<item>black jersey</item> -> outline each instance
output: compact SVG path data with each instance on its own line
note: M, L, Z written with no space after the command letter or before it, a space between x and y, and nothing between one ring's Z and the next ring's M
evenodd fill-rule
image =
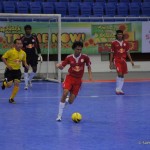
M36 35L34 34L29 35L31 36L27 36L25 35L21 37L21 38L23 45L23 49L26 53L28 55L36 55L41 53L41 49L40 48L38 39Z

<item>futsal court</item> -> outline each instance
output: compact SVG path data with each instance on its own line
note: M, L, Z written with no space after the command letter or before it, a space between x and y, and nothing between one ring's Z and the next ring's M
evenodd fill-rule
M21 82L20 90L15 99L16 104L7 103L12 89L1 90L0 99L0 150L150 150L150 80L146 80L144 81L125 81L124 88L125 95L116 95L114 91L115 87L115 81L105 82L84 82L78 96L73 105L67 105L64 111L62 122L56 122L56 118L58 111L58 106L62 92L61 83L43 82L33 82L33 87L26 91L24 89L24 84ZM78 112L82 114L82 121L79 123L75 123L70 119L73 112Z

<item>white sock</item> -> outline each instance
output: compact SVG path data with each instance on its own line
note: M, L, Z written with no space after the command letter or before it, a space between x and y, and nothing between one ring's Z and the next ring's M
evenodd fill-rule
M69 101L69 96L67 96L65 100L66 103L70 102Z
M120 89L122 90L124 83L124 78L121 78L120 83Z
M59 111L58 115L62 116L65 105L65 103L60 102L59 105Z
M28 86L28 81L29 81L28 77L28 73L24 73L25 86Z
M31 82L31 81L36 74L35 72L31 72L29 76L29 82Z
M119 87L120 83L120 79L117 75L116 80L116 90L120 90L120 85Z

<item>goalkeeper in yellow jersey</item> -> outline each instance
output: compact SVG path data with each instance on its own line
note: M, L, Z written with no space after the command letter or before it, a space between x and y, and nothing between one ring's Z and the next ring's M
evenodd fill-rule
M14 42L14 47L9 50L3 54L2 59L2 60L6 66L6 68L4 74L4 78L5 78L2 84L2 90L3 90L12 86L13 84L14 86L12 92L12 93L9 99L9 103L15 104L15 102L14 98L18 92L19 90L19 85L21 78L21 71L20 69L22 65L21 66L21 62L27 69L28 67L28 66L26 62L26 54L22 49L23 45L21 40L19 39L15 39Z

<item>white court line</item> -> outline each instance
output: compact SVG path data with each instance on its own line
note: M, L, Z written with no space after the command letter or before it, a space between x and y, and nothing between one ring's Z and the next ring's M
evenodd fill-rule
M140 95L141 94L137 95L139 94L134 94L128 95L130 94L126 95L118 95L114 94L112 95L98 95L100 96L96 95L98 96L94 95L88 96L89 95L85 96L77 96L77 98L94 98L109 97L113 97L111 96L116 97L137 97L150 96L150 94L146 94ZM60 96L61 97L57 96L53 96L43 97L45 96L41 97L36 96L38 97L32 97L28 96L30 97L24 97L24 100L26 100L26 98L31 99L59 99L62 97ZM22 100L22 97L16 97L17 99L21 98ZM0 98L1 99L9 99L7 98Z
M100 97L98 96L93 96L95 95L89 97L94 97L92 98L96 97Z
M57 82L43 81L36 81L38 82L34 81L32 83L33 85L36 84L34 85L38 84L36 85L40 84L44 84L42 83L49 84L56 84L58 83ZM114 83L112 82L83 82L83 84L97 84L110 83ZM127 83L133 83L138 82L136 83L146 82L150 82L150 81L144 80L141 80L137 81L124 81ZM24 81L21 81L20 84L24 84ZM62 84L63 83L59 83L57 84Z

